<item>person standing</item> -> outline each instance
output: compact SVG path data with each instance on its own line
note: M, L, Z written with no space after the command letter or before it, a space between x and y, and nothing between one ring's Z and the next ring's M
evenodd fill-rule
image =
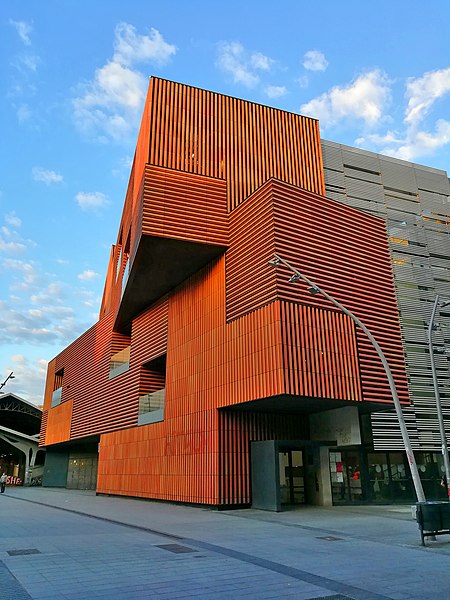
M5 491L7 479L7 476L5 472L4 471L0 478L0 493L4 493Z

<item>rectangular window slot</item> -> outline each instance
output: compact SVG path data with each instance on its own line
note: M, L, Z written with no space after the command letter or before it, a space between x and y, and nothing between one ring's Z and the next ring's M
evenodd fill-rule
M111 379L129 370L130 352L131 345L126 347L113 355L110 360L109 379Z

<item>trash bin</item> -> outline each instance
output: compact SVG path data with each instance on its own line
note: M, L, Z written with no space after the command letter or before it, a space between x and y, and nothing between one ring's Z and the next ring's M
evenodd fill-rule
M448 533L450 533L450 503L443 501L428 501L416 503L416 520L419 526L421 535L422 545L424 545L424 537Z
M450 530L450 502L445 502L441 504L441 511L442 529L446 530Z

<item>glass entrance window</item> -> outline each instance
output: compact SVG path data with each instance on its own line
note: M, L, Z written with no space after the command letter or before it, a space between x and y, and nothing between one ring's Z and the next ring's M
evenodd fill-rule
M367 455L369 475L370 497L371 501L385 503L406 502L410 502L414 500L414 492L405 454L400 452L374 452Z
M390 481L389 474L389 469L387 457L386 453L368 453L368 463L369 475L370 489L372 500L381 502L390 500L390 490L389 485Z
M303 450L289 450L284 452L279 452L280 493L280 500L282 505L299 504L305 503L305 486L304 475Z
M340 451L330 451L330 470L332 489L333 504L345 504L353 502L358 502L364 499L361 475L361 459L360 452L355 450L344 450Z

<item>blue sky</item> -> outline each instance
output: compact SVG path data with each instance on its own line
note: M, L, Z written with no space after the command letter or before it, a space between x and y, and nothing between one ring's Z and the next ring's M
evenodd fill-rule
M320 2L249 0L210 1L132 0L44 0L2 1L0 8L0 123L1 127L0 204L0 381L13 371L16 377L3 388L39 404L42 400L47 362L96 321L110 249L116 238L148 77L154 75L319 118L322 137L450 171L450 4L443 1L376 2L324 0Z

